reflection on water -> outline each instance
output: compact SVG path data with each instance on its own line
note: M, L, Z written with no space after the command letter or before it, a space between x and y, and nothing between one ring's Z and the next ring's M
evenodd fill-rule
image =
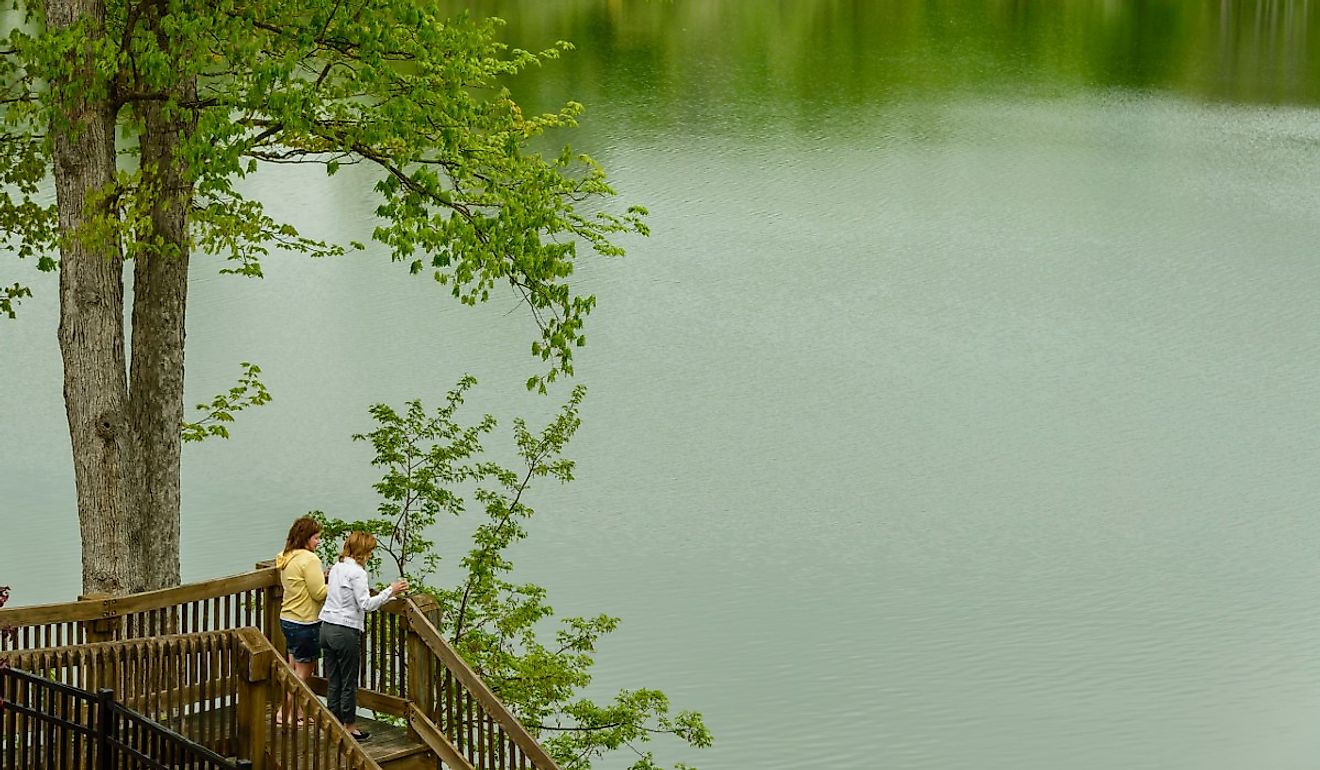
M1064 90L1121 87L1167 91L1197 99L1240 102L1314 104L1320 96L1320 24L1313 23L1310 0L1221 0L1217 2L1078 0L929 0L923 1L825 0L773 3L730 0L504 2L442 3L445 8L468 7L507 19L510 42L533 49L559 38L578 44L578 54L530 77L529 89L548 89L550 99L577 98L595 108L618 100L651 108L611 118L672 128L702 122L737 129L722 112L728 108L747 119L792 120L807 129L833 106L881 103L904 97L933 98L948 90L984 89L1051 94Z

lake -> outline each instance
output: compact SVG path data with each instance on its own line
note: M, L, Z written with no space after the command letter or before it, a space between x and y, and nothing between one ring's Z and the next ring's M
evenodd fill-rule
M717 744L703 753L655 743L658 758L726 769L879 768L922 770L1303 770L1320 762L1320 260L1320 20L1308 1L1149 2L958 0L741 0L528 0L471 5L507 19L510 44L535 50L569 39L577 49L509 84L528 109L551 110L571 98L587 105L581 129L561 137L605 164L624 202L648 206L653 237L626 239L626 259L583 258L574 284L598 297L576 378L589 386L574 484L535 490L531 539L517 549L518 577L545 585L561 614L616 613L624 624L602 647L593 694L648 685L705 714ZM543 420L568 393L526 394L533 326L508 295L472 311L374 249L328 262L274 254L261 281L218 275L216 259L198 258L190 287L188 403L228 388L244 360L260 363L275 401L238 419L232 439L184 447L184 579L239 572L278 550L290 519L314 507L344 517L374 510L369 449L348 436L371 428L366 406L418 397L435 404L465 371L482 380L467 413ZM71 599L79 590L79 544L60 382L55 281L11 261L5 281L31 281L38 296L0 326L0 499L5 573L16 604ZM310 234L346 240L371 228L370 174L274 170L257 176L253 191ZM439 529L451 576L463 526ZM627 768L622 754L600 770Z

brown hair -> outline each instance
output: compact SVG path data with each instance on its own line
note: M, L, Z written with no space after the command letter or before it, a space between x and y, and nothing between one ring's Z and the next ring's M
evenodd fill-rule
M286 553L298 549L306 549L311 538L322 531L322 526L312 518L305 516L297 519L293 522L288 534L284 551Z
M346 557L350 557L360 565L364 565L378 543L374 535L360 531L354 531L349 534L345 540L340 556L340 560Z

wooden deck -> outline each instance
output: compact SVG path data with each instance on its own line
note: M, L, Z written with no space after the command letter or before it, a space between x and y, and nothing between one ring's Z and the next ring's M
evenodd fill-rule
M370 733L370 739L360 744L365 753L384 770L435 770L438 766L436 759L430 752L426 744L409 736L407 727L366 717L358 716L357 727ZM200 733L200 719L187 717L175 721L170 727L185 735ZM312 724L307 722L291 727L296 743L300 744L311 739ZM231 706L220 710L219 721L228 722L237 717L232 713L235 707ZM273 740L268 739L267 750L274 757L278 752ZM271 719L270 707L266 711L266 719ZM282 763L275 761L274 765L277 769ZM208 713L207 719L217 718Z
M324 680L301 681L287 664L278 619L282 591L277 571L263 564L254 572L132 596L94 596L63 604L0 608L0 625L18 629L14 638L0 637L0 651L17 668L43 672L51 679L88 691L112 689L118 702L223 756L251 759L255 770L486 770L559 770L557 764L440 633L437 605L426 596L396 598L366 618L358 706L387 716L394 724L359 717L360 726L373 734L365 744L353 740L323 705ZM275 724L270 707L292 698L309 718L304 726ZM3 726L6 740L33 742L37 724L10 717Z
M361 744L366 753L385 770L413 770L413 768L424 768L435 770L437 763L424 743L410 737L406 726L389 724L360 716L357 723L359 729L370 732L369 740Z

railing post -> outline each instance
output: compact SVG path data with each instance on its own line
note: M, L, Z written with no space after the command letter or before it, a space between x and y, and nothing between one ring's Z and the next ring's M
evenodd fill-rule
M271 691L269 677L272 660L269 650L254 650L245 644L242 669L238 678L237 754L250 758L252 770L266 770L267 723L266 719L267 707Z
M279 621L283 595L282 584L278 583L263 589L264 625L264 633L266 637L278 651L282 660L286 655L286 641L280 627ZM274 567L274 562L268 560L256 563L256 569L266 569Z
M123 621L123 617L113 613L113 597L107 593L91 593L78 596L79 602L95 602L103 605L102 617L87 621L83 621L84 643L88 644L115 641ZM116 676L113 654L102 660L102 665L89 669L89 674L84 683L85 689L95 692L102 688L114 689Z
M434 677L433 657L421 637L412 627L412 618L405 612L401 617L407 622L406 644L407 666L406 700L430 719L434 719L433 681ZM409 720L409 732L411 737L419 739L411 720Z
M97 749L97 770L112 770L116 764L114 754L114 744L110 741L113 736L114 720L111 708L114 698L114 690L102 688L97 691L97 722L95 738Z
M121 617L110 613L109 609L103 608L103 617L89 621L84 621L83 625L86 644L114 641L116 636L115 631L122 621ZM92 593L80 595L77 599L81 602L95 602L107 605L113 597L107 593Z

